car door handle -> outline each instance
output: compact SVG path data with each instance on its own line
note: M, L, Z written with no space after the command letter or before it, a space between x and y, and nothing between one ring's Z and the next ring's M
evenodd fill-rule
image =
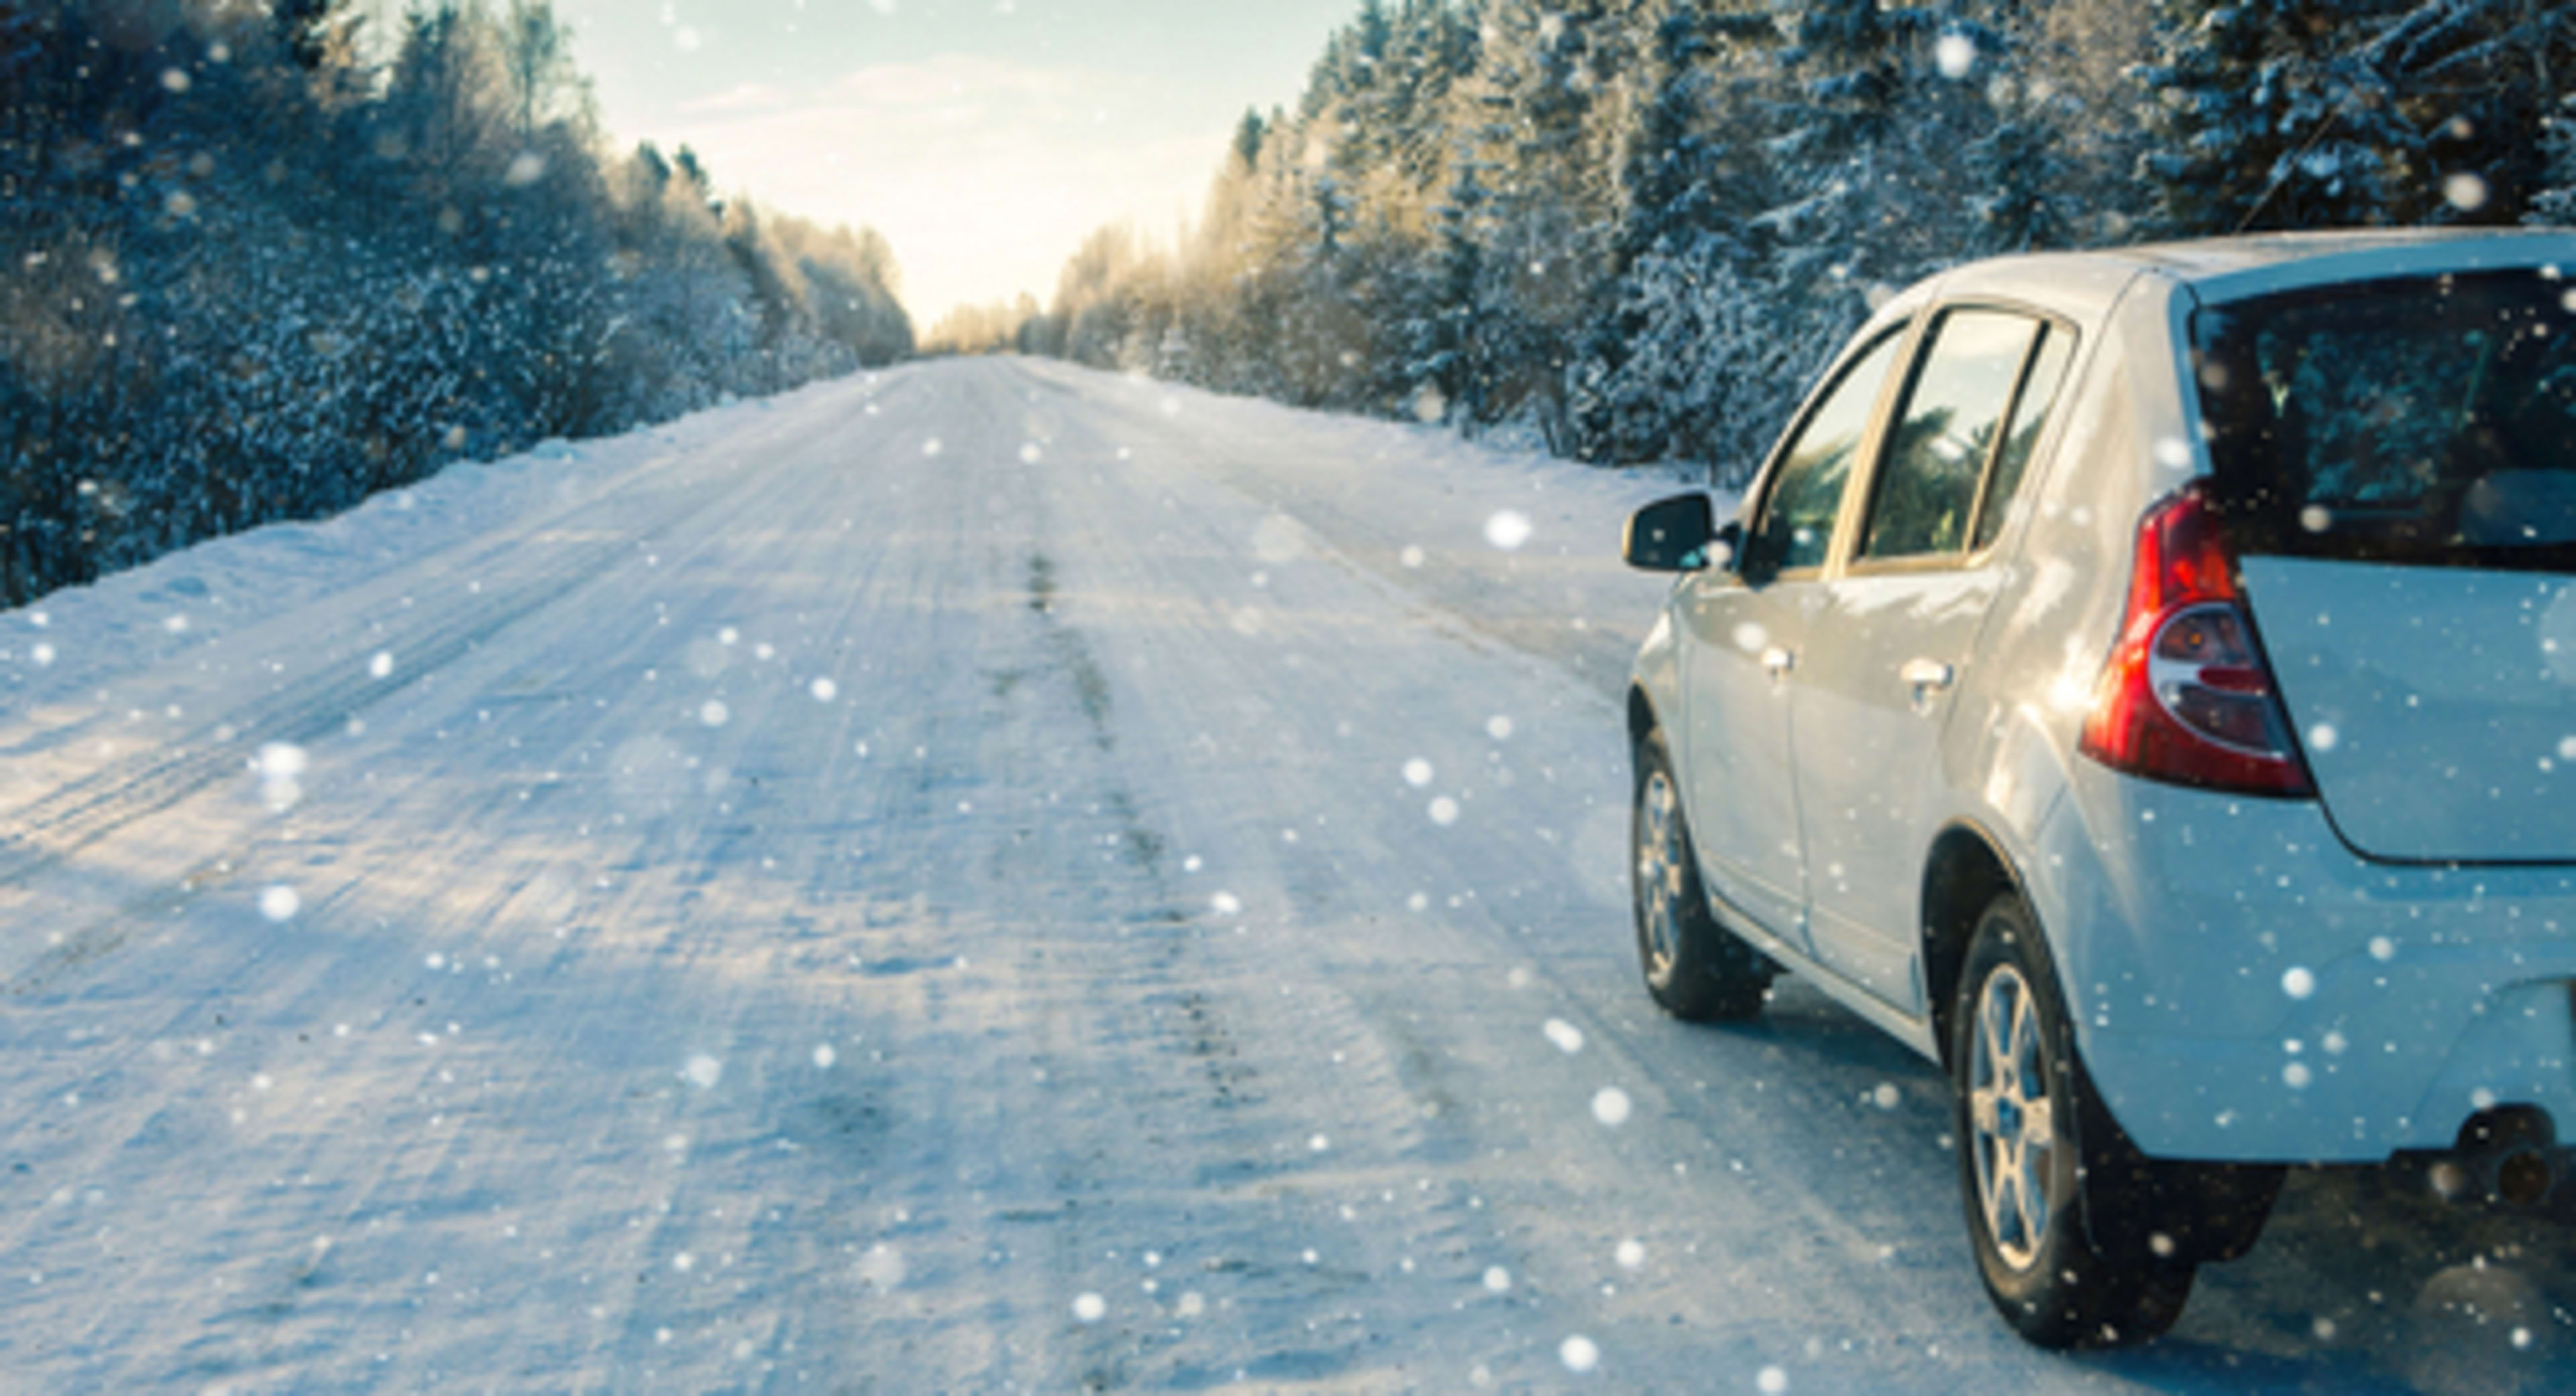
M1918 702L1927 701L1932 694L1950 687L1956 678L1952 665L1931 659L1916 659L1903 665L1900 671L1900 680Z
M1783 647L1774 646L1765 649L1761 656L1761 664L1772 679L1779 680L1795 667L1795 657L1793 652Z

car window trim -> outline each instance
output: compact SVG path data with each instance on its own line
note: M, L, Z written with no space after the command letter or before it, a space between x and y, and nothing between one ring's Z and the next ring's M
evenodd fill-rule
M2001 426L1981 480L1966 532L1969 546L1963 554L1963 563L1991 555L2001 543L2001 535L1981 547L1974 544L1992 504L1991 495L1996 482L1995 473L2032 384L2032 378L2047 352L2051 336L2063 334L2068 338L2067 362L2056 389L2062 393L2082 345L2080 332L2055 316L2040 315L2043 333L2033 341L2000 422ZM2040 439L2031 443L2034 462L2052 423L2041 423Z
M2000 418L2001 428L1980 467L1976 496L1963 536L1970 546L1950 551L1871 559L1859 555L1869 512L1875 509L1877 490L1885 469L1884 442L1896 404L1891 400L1880 403L1881 417L1864 439L1870 453L1865 477L1858 479L1858 499L1851 511L1847 538L1838 524L1837 546L1828 554L1838 576L1864 576L1974 570L1991 564L2005 541L2001 534L1980 548L1973 543L1990 503L1995 467L2050 335L2063 334L2068 338L2068 368L2060 384L2061 394L2071 381L2084 343L2080 330L2063 314L2003 297L1977 296L1935 305L1916 322L1923 329L1904 374L1903 400L1907 402L1937 340L1936 327L1953 312L1983 310L2012 314L2033 321L2044 329L2029 344ZM2054 423L2048 423L2032 449L2035 463L2054 432Z
M1928 320L1914 312L1901 321L1856 342L1833 362L1800 408L1791 426L1779 435L1756 480L1753 507L1742 513L1747 537L1754 537L1769 506L1790 447L1799 441L1814 418L1852 370L1882 346L1896 340L1898 360L1881 383L1855 446L1851 474L1844 484L1823 561L1811 566L1780 570L1764 579L1763 586L1821 578L1835 571L1852 525L1856 486L1864 487L1874 473L1873 464L1884 430L1892 392L1904 375L1896 370L1920 352L1919 331Z

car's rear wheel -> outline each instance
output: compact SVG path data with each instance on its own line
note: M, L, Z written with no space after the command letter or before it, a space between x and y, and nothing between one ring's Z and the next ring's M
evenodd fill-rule
M2202 1253L2185 1245L2160 1214L2170 1203L2161 1188L2141 1185L2166 1167L2138 1156L2109 1115L2095 1104L2073 1045L2071 1028L2037 924L2019 897L2007 892L1987 906L1973 935L1951 1026L1962 1180L1970 1238L1983 1281L1998 1310L2027 1340L2047 1348L2126 1345L2160 1336L2180 1316Z
M1695 1021L1751 1019L1759 1014L1772 972L1766 959L1716 921L1708 906L1664 741L1658 731L1641 740L1636 751L1636 785L1632 816L1632 890L1638 947L1647 989L1659 1005L1678 1018Z

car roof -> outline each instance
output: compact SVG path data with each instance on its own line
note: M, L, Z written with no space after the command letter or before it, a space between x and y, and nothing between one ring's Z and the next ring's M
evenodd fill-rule
M2187 301L2209 306L2275 292L2341 283L2466 271L2532 268L2550 279L2576 275L2576 228L2407 228L2281 232L2075 251L2016 254L1969 262L1926 277L1880 304L1852 343L1869 339L1933 304L2012 303L2061 314L2080 324L2099 324L2140 278L2152 278Z
M2437 273L2527 267L2576 272L2576 232L2567 229L2411 228L2273 233L1997 259L1967 265L1939 278L1939 294L1954 298L1963 293L2025 294L2044 303L2059 300L2079 286L2123 285L2138 275L2151 275L2188 290L2198 301L2217 302L2298 287Z
M2507 262L2522 262L2527 254L2541 255L2544 243L2576 251L2576 234L2567 230L2441 227L2331 230L2256 234L2190 241L2145 244L2104 254L2126 258L2185 281L2204 281L2297 262L2330 259L2366 266L2378 263L2406 266L2457 259L2461 266L2493 264L2500 253Z

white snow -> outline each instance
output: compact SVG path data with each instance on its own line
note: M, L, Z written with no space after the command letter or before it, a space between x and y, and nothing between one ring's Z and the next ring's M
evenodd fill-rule
M2254 1258L2205 1274L2176 1355L2074 1365L2027 1350L1988 1312L1958 1234L1956 1159L1938 1073L1791 980L1752 1029L1688 1028L1654 1014L1638 984L1626 879L1629 794L1621 685L1667 584L1616 563L1619 522L1677 484L1463 444L1437 427L1339 419L1051 365L971 360L735 404L662 429L467 466L323 524L280 526L200 547L0 618L0 1383L23 1390L2227 1389L2251 1370L2325 1386L2364 1384L2409 1340L2361 1296L2412 1294L2347 1231L2292 1209ZM2319 1312L2340 1325L2331 1353L2297 1352ZM1529 530L1508 548L1489 529L1506 514Z

